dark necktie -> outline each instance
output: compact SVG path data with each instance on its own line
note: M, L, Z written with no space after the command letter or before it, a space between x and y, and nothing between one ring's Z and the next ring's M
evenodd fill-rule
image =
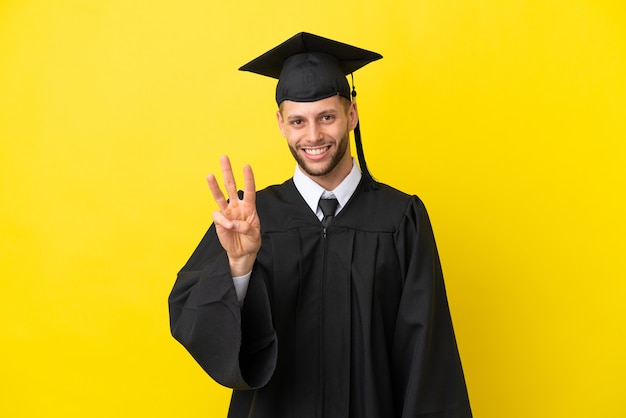
M338 204L337 198L327 198L329 199L324 198L319 200L319 206L322 211L324 215L322 221L323 227L327 227L330 223L335 214L336 209Z

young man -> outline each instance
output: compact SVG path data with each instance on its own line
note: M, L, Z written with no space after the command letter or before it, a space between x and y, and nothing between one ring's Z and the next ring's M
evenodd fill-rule
M420 199L374 181L366 170L358 130L358 113L345 76L381 55L302 32L241 68L277 78L278 125L297 163L294 178L256 193L252 168L244 167L244 196L238 195L229 160L221 157L226 197L212 174L208 176L209 187L220 209L213 214L214 223L179 274L169 299L172 333L216 381L234 389L228 417L359 418L419 417L440 418L472 417L447 302L440 264L428 215ZM352 158L349 138L354 129L361 171Z

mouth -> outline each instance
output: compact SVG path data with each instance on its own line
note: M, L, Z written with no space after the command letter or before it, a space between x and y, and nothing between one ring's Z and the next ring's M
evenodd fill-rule
M322 156L326 153L328 152L331 147L330 145L324 145L326 146L316 147L311 147L301 148L304 153L308 156L313 157L318 157Z

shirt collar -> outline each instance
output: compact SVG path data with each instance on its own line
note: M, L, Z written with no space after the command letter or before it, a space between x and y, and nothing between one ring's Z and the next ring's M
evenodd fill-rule
M345 206L358 186L362 175L354 160L353 161L352 168L350 172L346 177L334 190L328 191L302 172L299 166L296 166L293 178L294 183L297 189L313 212L318 214L318 202L321 197L332 193L338 201L337 213Z

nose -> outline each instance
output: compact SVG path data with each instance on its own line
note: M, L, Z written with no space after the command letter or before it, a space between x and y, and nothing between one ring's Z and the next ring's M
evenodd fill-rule
M316 123L311 123L309 127L309 137L310 141L315 142L323 140L323 134L318 124Z

